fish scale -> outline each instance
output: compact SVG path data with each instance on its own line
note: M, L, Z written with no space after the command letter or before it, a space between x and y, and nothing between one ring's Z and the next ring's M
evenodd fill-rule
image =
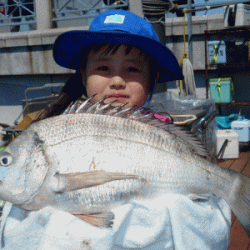
M127 125L130 129L130 138L128 138L127 134L121 132L126 131L124 123L117 126L117 119L112 119L115 126L111 126L108 130L106 126L102 127L102 124L105 124L104 121L106 117L102 116L98 117L97 122L93 119L89 119L89 117L94 115L86 115L83 120L84 120L84 124L82 124L82 119L74 125L81 128L85 128L82 131L78 131L77 137L81 137L81 132L86 136L86 129L88 132L88 137L92 135L97 137L101 135L103 136L103 129L106 129L106 133L104 133L104 136L108 136L112 139L119 138L130 140L131 137L136 143L140 143L144 145L150 145L150 147L159 148L164 144L170 146L167 148L161 148L161 150L170 151L174 154L180 154L178 149L179 147L179 143L176 143L173 138L167 138L167 141L162 139L163 140L160 146L158 144L159 140L155 139L156 135L151 131L145 133L142 128L134 127L129 124ZM75 137L75 134L68 134L66 140L70 140ZM74 131L74 128L68 128L68 131ZM119 129L116 134L114 129L119 127ZM47 135L53 141L53 137L51 135ZM66 119L71 119L70 114ZM87 126L86 121L90 121ZM129 121L129 123L133 123L133 121ZM100 146L101 150L104 146ZM96 153L92 153L94 157ZM41 134L41 139L44 136ZM117 142L112 144L117 145ZM151 136L144 136L148 134ZM136 132L139 130L141 133ZM91 151L87 154L90 155ZM139 124L143 126L145 124ZM135 129L133 134L133 128ZM143 147L142 150L146 150ZM58 126L63 126L62 124ZM96 129L93 128L96 126ZM191 160L193 159L189 159L189 161ZM106 155L106 153L103 154ZM105 121L108 122L110 121ZM94 145L97 146L99 145Z
M226 200L242 224L248 234L250 234L250 183L249 178L231 170L221 168L198 155L197 145L195 140L181 132L172 125L164 124L154 119L144 119L143 111L137 111L133 113L130 109L118 108L113 112L111 107L107 105L110 116L106 115L101 102L94 106L85 105L84 114L74 107L74 112L69 108L68 113L40 121L31 125L4 150L0 152L0 199L9 201L24 209L31 210L37 210L49 205L74 214L104 213L119 205L136 198L146 199L166 193L177 193L187 195L215 195ZM39 164L35 164L36 152L39 152ZM111 225L108 221L113 216L107 216L107 221L103 225ZM16 190L13 186L19 187L19 194ZM7 167L12 171L6 171ZM20 178L16 176L24 174ZM128 118L119 117L120 115ZM101 114L95 114L101 111Z

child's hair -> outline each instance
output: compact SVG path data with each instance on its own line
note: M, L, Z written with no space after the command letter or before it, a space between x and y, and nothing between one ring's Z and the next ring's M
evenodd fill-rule
M83 95L86 95L86 91L85 88L82 83L82 77L80 73L81 72L77 72L67 80L64 86L59 94L58 98L44 110L43 111L36 120L32 121L34 122L61 114L70 104L72 102L78 99Z
M87 98L87 93L82 81L82 76L78 69L78 71L74 75L67 80L59 95L58 99L47 108L39 117L36 121L54 116L59 115L69 106L71 102L74 102L84 95ZM149 58L150 76L150 90L152 91L154 84L155 79L157 75L157 70L155 60L151 55L139 48L141 54L145 55L145 59ZM81 59L79 67L86 68L87 58L88 53L91 49L96 53L102 49L105 44L93 44L89 50L82 53ZM120 48L121 44L108 44L105 50L103 53L106 55L110 53L115 54L119 48ZM125 45L125 54L128 55L135 46L131 45Z

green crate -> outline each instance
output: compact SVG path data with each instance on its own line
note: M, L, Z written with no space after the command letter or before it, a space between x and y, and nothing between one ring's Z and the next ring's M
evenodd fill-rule
M209 83L210 87L210 95L211 99L214 99L216 103L228 103L232 102L234 93L234 89L232 80L229 76L229 78L216 78L210 79Z

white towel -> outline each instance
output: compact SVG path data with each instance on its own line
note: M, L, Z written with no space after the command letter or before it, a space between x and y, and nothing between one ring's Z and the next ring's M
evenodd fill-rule
M187 197L182 195L177 195L168 194L149 200L134 200L129 203L113 209L115 216L114 224L112 228L100 228L92 226L72 215L66 212L47 207L38 211L29 212L18 208L7 202L4 208L1 225L1 249L12 250L27 250L31 249L42 250L61 250L96 249L100 250L137 249L149 250L162 249L188 250L192 249L215 250L226 250L229 244L230 236L231 210L224 200L211 196L206 200L199 202L194 202Z

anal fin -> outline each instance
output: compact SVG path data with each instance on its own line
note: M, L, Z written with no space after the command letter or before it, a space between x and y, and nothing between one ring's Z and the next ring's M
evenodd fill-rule
M113 212L109 211L106 211L98 213L84 214L74 214L76 217L94 226L100 227L104 227L108 228L112 226L113 222L114 216Z

